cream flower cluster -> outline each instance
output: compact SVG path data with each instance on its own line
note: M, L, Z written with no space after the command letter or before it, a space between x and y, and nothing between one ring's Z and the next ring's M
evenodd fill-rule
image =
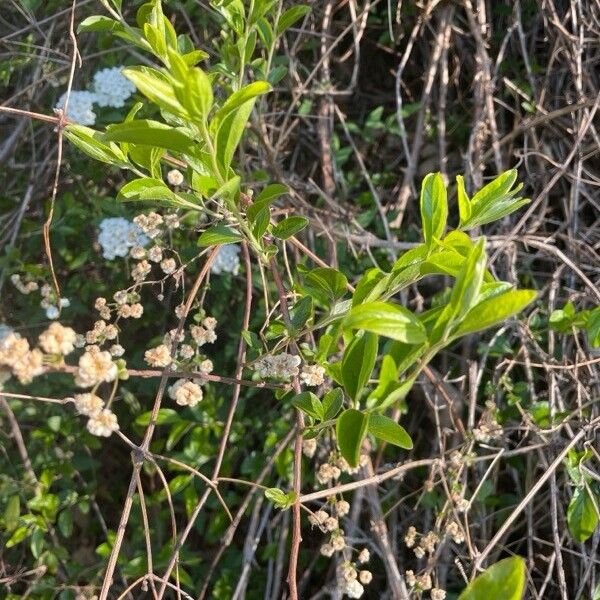
M142 228L135 223L133 223L122 217L112 217L103 219L99 225L99 229L98 242L102 248L103 256L108 260L112 260L118 257L125 257L132 247L144 247L149 241L148 237L143 233Z
M219 248L211 266L211 273L216 274L229 273L233 275L237 275L239 271L240 261L239 257L240 247L234 244L226 244Z
M43 372L43 354L38 348L30 349L29 343L27 339L21 337L19 333L11 332L4 337L0 343L0 366L7 367L18 380L23 384L30 383L35 377Z
M30 349L29 342L11 329L4 326L0 342L0 367L5 367L4 371L10 371L23 384L29 383L37 376L44 372L44 353L38 348ZM75 349L76 336L75 331L58 323L52 323L39 337L39 343L43 351L48 354L65 356Z
M118 375L118 369L117 364L113 361L110 352L101 350L96 346L88 346L85 351L79 359L78 368L75 373L75 381L76 385L83 388L92 387L101 383L114 381Z
M78 124L87 126L94 125L97 117L92 105L96 104L101 107L109 107L120 108L124 106L126 101L135 91L135 87L122 73L123 67L104 68L94 74L91 90L71 90L69 96L66 115L68 119ZM59 99L55 106L56 109L64 110L67 97L66 91Z
M281 380L288 380L298 375L301 361L300 356L285 353L274 355L267 354L256 360L252 366L261 379L271 378Z
M304 365L300 374L300 378L303 384L309 386L316 387L324 383L324 378L325 370L322 366L315 364L310 365Z
M39 290L42 297L40 305L45 311L48 319L54 320L58 318L60 314L60 309L70 306L70 300L67 298L57 298L56 293L52 286L45 284L40 287L37 281L33 280L23 280L20 274L16 273L10 276L11 281L18 291L24 295L28 295L33 292Z
M126 78L122 73L122 67L113 67L99 70L94 74L92 87L95 98L95 103L102 107L109 107L120 108L124 106L126 101L136 90L135 85Z
M83 393L81 394L76 394L73 399L77 413L89 417L87 428L89 432L96 436L103 437L108 437L114 432L120 429L119 427L116 415L109 409L104 407L104 403L102 399L93 393Z
M202 400L203 394L201 387L190 379L180 379L168 389L169 396L180 406L188 406L192 407Z
M96 120L96 115L93 110L93 105L96 100L96 96L94 93L87 91L72 90L69 95L66 116L69 120L81 125L89 126L94 124ZM64 110L68 92L64 92L59 99L55 106L56 109Z

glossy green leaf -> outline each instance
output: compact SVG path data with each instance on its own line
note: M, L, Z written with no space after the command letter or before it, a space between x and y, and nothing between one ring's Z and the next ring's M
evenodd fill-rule
M113 31L116 29L122 29L123 26L117 21L109 17L98 15L94 15L86 18L77 26L77 33L90 32L96 32Z
M246 209L246 214L250 223L254 223L259 214L260 213L267 208L282 195L288 192L287 186L280 184L272 184L267 186L254 198L252 204Z
M284 219L274 226L272 232L275 237L285 240L297 234L307 226L309 222L307 218L300 216L292 216Z
M278 37L301 18L310 12L310 6L306 5L298 4L293 6L284 12L280 17L277 23L277 29L276 31Z
M118 165L123 165L127 162L125 156L117 144L105 142L101 133L85 126L69 124L64 128L64 136L79 149L92 158L100 162Z
M215 115L210 125L210 130L215 140L216 151L219 162L226 173L231 163L235 151L238 146L257 97L269 91L271 87L268 83L259 81L250 84L230 96L223 106Z
M148 145L167 149L176 152L186 153L191 152L196 143L186 134L166 124L156 121L143 119L141 120L134 120L114 125L109 125L106 132L102 138L107 141L123 142L144 145Z
M368 381L374 367L377 356L378 344L378 337L374 334L369 332L365 332L361 335L355 336L346 349L342 360L341 371L342 379L345 390L349 397L353 399L357 399L360 393Z
M179 412L173 409L165 408L161 408L158 413L156 423L159 425L175 423L181 420ZM135 425L146 426L150 423L152 413L149 411L138 416L135 421Z
M473 307L466 315L462 321L453 332L453 336L460 336L483 330L496 324L502 322L518 313L534 300L537 294L534 290L510 290L481 302Z
M587 487L583 486L576 488L567 510L567 521L569 529L574 539L580 542L584 542L588 540L598 525L599 520L598 515L594 506L594 502ZM600 504L600 498L596 498L596 503Z
M171 81L167 75L156 69L144 66L123 68L123 75L129 79L144 96L161 108L176 115L189 116L187 112L177 98Z
M451 294L450 303L452 315L453 319L458 321L472 308L477 301L483 280L487 259L485 252L485 238L481 237L472 249L458 274Z
M318 421L323 421L325 413L324 407L318 397L313 392L306 391L294 397L291 402L294 406L311 417Z
M324 413L323 416L323 420L327 421L335 418L339 412L343 405L343 392L341 388L334 388L323 396L322 403Z
M522 600L525 592L526 580L526 568L524 559L520 557L512 557L500 561L490 567L483 573L474 579L460 595L458 600Z
M155 201L176 207L198 208L197 206L183 199L169 188L162 180L148 177L133 180L124 185L119 191L117 196L117 200L125 202L136 201Z
M358 305L353 307L344 322L344 329L361 329L410 344L417 344L426 340L426 333L424 327L414 314L404 307L394 304L378 301Z
M198 240L197 245L203 247L238 242L243 239L241 235L223 225L215 225L201 234Z
M6 548L10 548L18 544L28 537L30 533L28 526L21 526L16 529L8 540L5 545Z
M412 449L413 443L411 438L404 428L395 421L385 415L374 413L370 413L368 423L368 432L376 438L399 447L406 449Z
M426 244L430 245L434 239L440 239L445 231L448 210L447 205L447 194L443 179L440 173L431 173L426 176L422 183L420 202L421 215L424 238Z
M296 501L297 496L295 492L291 491L286 494L281 490L277 488L267 488L264 493L266 498L273 503L276 507L284 510L290 508Z
M358 465L362 443L366 434L368 422L368 415L357 410L353 409L346 409L338 418L336 424L336 434L338 445L343 456L352 468Z
M465 187L464 178L460 175L456 175L457 189L457 197L459 210L460 222L461 227L468 222L471 214L471 202L466 192Z
M330 268L317 268L312 270L305 275L304 288L306 292L322 303L328 305L333 303L341 298L346 294L348 281L345 275L336 269Z
M8 532L13 531L17 527L20 514L20 496L16 494L11 496L8 500L4 513L4 526Z

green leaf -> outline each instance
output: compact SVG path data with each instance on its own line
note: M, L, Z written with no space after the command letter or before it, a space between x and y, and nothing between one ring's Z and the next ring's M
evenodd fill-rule
M285 240L295 235L307 226L309 222L307 218L300 216L292 216L284 219L274 226L272 232L275 237Z
M461 220L461 228L470 229L499 219L513 212L525 204L529 203L529 199L513 197L522 189L522 183L511 189L517 179L517 171L513 169L500 175L474 195L471 201L469 218L465 221Z
M57 521L58 527L63 537L67 538L71 536L73 528L73 521L71 512L68 507L60 512L59 516Z
M596 348L600 347L600 307L595 307L589 314L585 327L586 332L587 336L589 342L592 347Z
M452 318L458 321L472 308L477 301L483 280L487 259L485 252L485 238L481 237L472 249L457 276L450 300Z
M361 446L367 431L368 420L368 415L357 410L353 409L346 409L338 418L336 424L336 433L338 445L342 455L352 468L357 467L359 461Z
M317 396L313 392L306 391L294 397L291 402L295 407L318 421L323 421L325 413L323 405Z
M223 106L215 115L210 124L210 131L214 135L217 157L225 173L229 168L235 151L241 138L257 97L269 91L272 87L266 82L258 81L250 84L230 96Z
M599 520L598 515L594 506L594 502L587 487L583 486L576 488L567 510L567 521L569 529L573 537L578 541L583 543L588 540L596 528ZM598 503L598 498L595 502Z
M426 176L423 181L421 190L420 205L423 231L425 243L430 246L434 239L440 239L445 231L447 216L447 194L443 179L440 173L431 173Z
M524 559L520 557L512 557L503 560L493 565L472 581L460 595L458 600L521 600L525 594L526 574L526 568Z
M17 527L20 514L20 499L19 495L15 494L9 498L5 509L4 516L4 526L7 532L13 531Z
M123 68L123 75L129 79L143 95L161 108L173 114L189 117L187 112L177 98L171 81L169 76L158 70L150 67L142 66Z
M280 17L277 23L276 35L279 36L283 33L297 21L310 12L310 6L299 4L285 11Z
M394 445L406 449L412 449L413 445L412 439L403 427L390 418L380 414L374 413L370 413L368 423L368 432L372 434L376 438Z
M534 300L537 294L534 290L511 290L483 301L473 307L466 315L462 321L452 333L456 337L483 330L496 324L502 322L518 313Z
M287 186L280 184L272 184L267 186L253 199L253 203L247 208L246 212L249 222L253 224L261 212L265 210L282 195L288 192Z
M326 421L331 420L335 418L343 405L343 392L341 388L334 388L325 395L322 400L322 405L324 412L322 421Z
M106 16L94 15L86 18L77 26L77 33L89 32L112 31L116 29L121 29L124 27L117 21Z
M400 305L377 301L354 306L344 321L344 329L361 329L410 344L417 344L426 340L425 328L412 312Z
M456 175L457 189L457 194L459 211L460 219L460 224L461 228L465 223L467 223L471 215L471 202L466 192L465 188L464 179L461 175Z
M36 527L33 532L30 542L30 548L32 556L36 559L39 558L43 548L44 542L44 532L42 528Z
M173 409L165 408L161 408L158 413L156 421L157 425L169 424L179 422L181 419L179 412ZM141 426L146 426L150 424L152 412L149 411L138 416L135 421L135 424Z
M341 371L344 388L349 397L356 400L369 379L374 367L377 356L378 344L378 337L372 333L366 331L361 335L356 335L347 347L342 360Z
M102 134L90 128L80 125L67 125L64 130L64 136L79 149L92 158L100 162L118 165L123 165L127 162L124 154L116 144L112 143L107 144L102 139Z
M284 510L290 508L296 502L297 496L295 492L291 491L286 494L281 490L277 488L267 488L264 493L266 498L273 503L276 507Z
M146 177L133 180L124 185L119 191L117 196L117 200L125 202L134 201L158 201L178 208L183 207L198 209L199 207L183 199L170 189L162 180Z
M242 236L223 225L215 225L201 234L198 240L197 245L203 247L238 242L242 240Z
M28 526L21 526L14 531L12 535L8 540L5 545L6 548L10 548L18 544L28 537L30 533Z
M336 269L330 268L316 268L307 273L305 276L304 288L312 297L326 305L330 305L344 296L347 290L347 280L346 276Z
M291 315L291 331L289 331L290 335L293 336L297 334L306 324L313 314L313 306L312 297L306 296L297 302L290 311Z
M123 142L136 144L153 146L167 149L175 152L188 153L193 150L195 143L188 135L166 124L156 121L142 119L140 120L134 120L114 125L109 125L103 139L107 141Z

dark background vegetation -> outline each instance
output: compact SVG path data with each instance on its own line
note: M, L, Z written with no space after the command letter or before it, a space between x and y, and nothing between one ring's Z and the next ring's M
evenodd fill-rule
M448 382L458 413L480 415L486 400L495 400L505 426L503 438L493 445L510 450L530 446L536 448L498 462L487 476L471 517L476 546L482 550L497 528L586 419L597 414L598 372L585 338L548 331L548 314L570 300L581 310L599 303L600 144L597 115L600 73L600 5L595 0L493 1L484 0L403 2L312 1L312 13L284 37L277 61L288 71L267 99L245 145L244 168L291 186L290 202L312 221L303 241L332 265L338 264L352 279L376 262L383 267L419 236L418 185L424 174L439 169L447 178L453 199L455 174L464 173L469 190L475 190L498 172L516 166L531 205L487 229L495 275L540 290L539 300L521 321L467 340L445 352L433 366ZM100 579L129 478L129 450L116 438L100 444L62 407L10 402L25 438L34 476L47 487L48 506L27 505L34 485L15 446L9 416L0 408L0 515L12 496L19 495L23 514L38 515L52 526L42 542L30 541L1 550L8 536L0 531L0 597L91 598ZM28 334L38 332L47 324L37 298L19 295L8 280L12 272L48 273L41 237L56 166L56 133L50 124L0 112L0 319ZM51 235L54 259L64 295L72 299L68 318L80 332L93 324L90 308L98 295L110 295L127 281L126 263L103 261L95 241L97 224L104 216L136 214L113 200L123 177L66 148ZM198 594L207 582L207 597L232 598L243 566L250 572L237 597L281 597L289 513L265 521L270 506L255 494L231 542L211 571L229 523L212 497L182 555L182 581ZM70 3L63 0L2 0L0 14L0 105L49 114L67 83L72 47L68 34ZM527 558L529 599L590 599L598 580L598 530L585 545L570 539L564 516L573 489L562 467L534 498L493 553L496 559L517 553ZM256 480L291 421L266 390L245 392L225 463L230 476ZM386 517L390 544L401 571L415 567L415 558L401 541L409 524L425 531L433 522L441 491L426 491L427 471L417 471L403 480L386 482L375 496ZM154 451L172 447L199 468L213 460L228 399L227 387L214 386L198 412L186 415L180 441L172 441L174 424L162 424ZM457 436L449 422L442 440L435 419L439 399L435 389L423 382L411 393L405 425L416 441L410 458L435 456L451 448ZM214 277L207 298L222 326L213 359L219 374L233 367L238 330L243 286L234 279ZM77 39L82 61L73 88L85 88L98 68L146 60L117 39L87 34ZM178 31L187 32L217 63L213 41L219 32L219 18L207 2L165 2L165 10ZM317 552L322 536L305 530L301 558L301 598L333 595L334 570ZM128 332L134 367L151 340L174 325L167 294ZM169 558L169 515L155 470L144 471L158 566ZM118 577L131 582L145 571L145 551L139 513L134 512ZM135 434L140 415L149 409L154 389L144 380L127 382L119 420ZM440 556L438 574L451 599L464 585L454 559L470 564L465 548L453 547ZM364 507L353 522L356 545L369 544L372 513L360 492L352 501ZM180 525L201 492L201 484L187 482L174 496ZM280 485L290 471L291 451L286 447L264 474L265 485ZM365 597L388 598L388 575L374 549L373 581ZM409 293L404 300L413 307L444 288L439 281ZM55 376L41 379L34 392L40 396L64 393L64 384ZM248 490L231 486L224 495L233 513L238 509ZM77 1L76 21L101 12L99 2ZM490 463L480 462L469 468L469 488L473 493ZM549 412L569 414L567 422L550 427ZM107 110L98 113L100 125L123 117ZM124 1L125 12L133 15L137 2ZM392 450L380 464L400 460Z

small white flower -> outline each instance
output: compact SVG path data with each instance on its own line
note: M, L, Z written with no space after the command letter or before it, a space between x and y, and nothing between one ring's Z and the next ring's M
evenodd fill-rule
M358 557L358 562L362 564L367 563L370 559L370 553L368 549L367 548L363 548L359 554Z
M238 255L240 251L239 245L231 244L225 244L220 247L212 262L211 268L211 272L215 274L228 273L235 275L237 275L239 271L240 260Z
M311 365L304 365L300 374L300 378L305 385L315 387L323 384L324 380L325 369L319 365L315 364Z
M99 412L104 406L103 400L95 394L87 393L76 394L73 399L77 413L81 415L91 416Z
M335 551L332 545L328 543L324 544L320 547L320 554L327 557L331 557L334 553Z
M55 305L51 305L46 308L46 315L48 319L54 320L58 318L60 313L59 314L59 310Z
M367 570L361 570L359 574L359 579L361 583L367 585L372 581L372 577L373 577L371 572Z
M66 355L73 351L75 347L76 337L76 333L72 328L66 327L57 322L53 322L39 337L39 343L43 351L49 354L55 354Z
M144 358L147 363L152 366L157 367L166 367L171 364L172 360L170 350L164 343L160 345L150 349L145 352Z
M168 389L169 396L179 405L192 407L202 400L203 396L203 392L199 385L190 380L180 379Z
M178 186L182 184L184 180L183 174L177 169L171 169L167 174L167 180L170 185L174 186Z
M345 589L345 593L349 596L347 597L355 599L361 598L364 592L364 587L355 579L348 582Z
M350 510L350 505L347 501L341 500L336 503L336 510L338 517L342 517L348 514Z
M119 428L116 415L108 409L104 409L91 416L87 424L87 429L94 435L102 437L109 437L113 432L118 430Z
M177 266L175 259L171 258L165 258L167 259L163 259L160 263L160 266L163 272L168 275L172 273L176 270Z

